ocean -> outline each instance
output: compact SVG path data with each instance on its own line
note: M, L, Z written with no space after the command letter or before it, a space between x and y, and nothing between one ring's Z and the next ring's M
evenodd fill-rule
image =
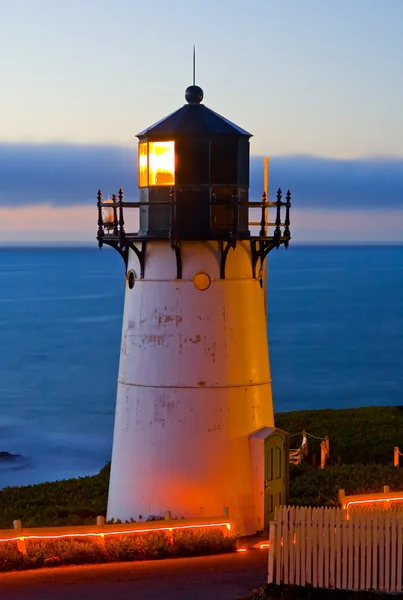
M100 251L94 247L0 247L0 451L22 455L17 461L0 460L0 487L25 484L94 474L110 460L124 293L124 264L120 256L108 247ZM288 250L282 248L269 254L268 325L275 411L403 404L403 246L308 246L292 244Z

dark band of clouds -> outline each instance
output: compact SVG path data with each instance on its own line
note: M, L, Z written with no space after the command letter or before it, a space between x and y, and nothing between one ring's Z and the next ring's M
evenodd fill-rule
M62 144L22 144L0 143L0 206L20 206L47 202L59 206L66 204L84 204L95 203L98 188L102 189L105 197L123 187L127 199L135 199L137 195L137 159L136 150L123 147ZM305 156L283 156L270 158L270 192L272 201L278 187L291 190L295 206L328 209L352 208L356 209L391 208L403 208L403 159L394 158L345 160L328 159ZM262 193L263 171L263 158L251 157L251 198L257 200Z

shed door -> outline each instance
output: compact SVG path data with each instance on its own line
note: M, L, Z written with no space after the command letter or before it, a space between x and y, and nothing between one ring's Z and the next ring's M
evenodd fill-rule
M276 507L286 504L287 481L286 474L286 470L288 466L287 446L285 438L278 434L274 433L265 440L265 503L264 526L266 530L269 526L270 520L274 520L274 512Z

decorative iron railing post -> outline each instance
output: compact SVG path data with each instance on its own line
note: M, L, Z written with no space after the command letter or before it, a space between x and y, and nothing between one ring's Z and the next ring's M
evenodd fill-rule
M232 228L230 236L231 238L231 244L232 248L236 248L236 242L238 238L238 230L239 226L238 221L238 196L237 189L235 188L232 195Z
M119 201L119 230L120 242L121 246L123 245L124 241L125 234L124 225L123 206L124 194L122 188L120 188L118 193Z
M175 245L175 191L173 187L171 187L169 195L169 207L170 211L169 224L169 237L171 244L171 248L174 249Z
M103 225L102 208L102 192L99 188L97 195L98 218L98 229L97 234L98 244L99 248L102 248L103 244L104 229Z
M263 237L266 237L267 233L267 229L266 210L266 205L267 197L265 192L263 192L262 197L262 206L261 210L262 210L260 226L261 226L260 230L259 235Z
M285 221L284 236L286 239L284 243L286 249L289 245L289 241L291 237L290 228L290 216L291 198L291 194L290 190L288 190L286 196L286 214Z
M115 236L118 236L118 225L117 206L116 208L117 200L117 196L118 195L114 194L112 196L113 206L113 224L114 228L113 232Z
M279 247L281 238L281 210L282 202L281 200L282 196L282 192L280 188L279 188L277 193L276 210L275 230L274 235L274 240L277 246L278 247Z

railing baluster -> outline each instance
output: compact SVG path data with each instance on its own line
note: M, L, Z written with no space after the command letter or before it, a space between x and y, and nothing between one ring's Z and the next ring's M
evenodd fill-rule
M169 194L169 207L170 211L169 228L169 238L171 242L171 247L174 248L175 242L175 229L176 231L175 222L175 189L172 187Z
M288 190L286 196L286 215L284 225L285 225L284 232L284 236L286 239L284 244L286 248L289 246L289 241L291 237L290 228L290 216L291 198L291 194L290 190Z
M116 203L117 203L117 195L115 194L112 195L113 205L114 203L113 210L113 224L114 228L113 231L114 235L118 236L118 219Z
M118 195L119 199L119 224L120 232L119 230L120 237L120 241L121 245L123 244L125 235L124 225L123 206L124 194L122 188L120 188L119 191Z
M99 188L97 195L98 218L98 229L97 234L98 244L99 248L101 248L103 244L104 228L103 224L102 209L102 192Z
M261 219L261 224L260 222L261 227L259 235L263 237L266 237L267 233L267 225L266 212L267 208L266 207L266 203L267 197L265 192L263 192L262 197L262 205L261 212L262 210Z
M278 246L280 245L281 233L281 210L282 202L281 200L282 196L282 192L280 188L279 188L277 193L276 210L276 218L275 223L276 225L274 234L274 238Z
M232 248L236 248L236 242L238 238L238 205L239 207L238 200L238 195L237 190L238 189L234 188L232 196L232 228L230 236L231 238L231 244Z

